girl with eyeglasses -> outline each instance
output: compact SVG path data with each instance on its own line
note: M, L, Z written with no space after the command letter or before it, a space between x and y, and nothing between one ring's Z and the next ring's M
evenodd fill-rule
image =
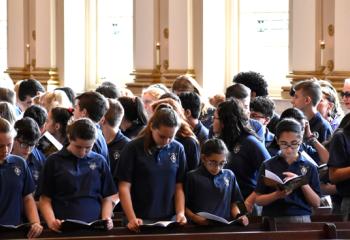
M222 168L227 164L226 159L228 151L224 142L219 139L209 139L202 145L201 153L202 165L195 170L188 172L186 180L186 215L195 223L201 225L208 225L209 221L205 218L197 214L199 212L207 212L219 216L229 221L238 218L244 226L248 225L248 218L240 213L240 210L237 205L238 202L244 202L235 176L231 170Z
M277 124L276 131L276 138L281 150L279 154L264 162L260 168L257 186L255 190L257 195L256 200L256 204L263 206L262 216L275 218L276 222L310 222L310 216L312 212L312 207L318 208L320 204L320 185L318 172L316 166L306 159L299 150L302 142L302 127L295 119L283 119ZM265 176L265 170L269 170L285 180L300 175L306 175L308 183L298 188L293 191L289 190L277 190L273 187L266 186L262 177Z

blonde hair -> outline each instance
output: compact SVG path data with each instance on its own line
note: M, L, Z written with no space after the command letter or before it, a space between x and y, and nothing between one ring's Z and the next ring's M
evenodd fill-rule
M39 104L44 107L47 111L48 112L53 108L58 107L71 108L72 106L72 104L69 99L65 92L61 90L55 90L51 92L47 92L35 99L35 101L38 105Z
M152 85L151 85L147 88L142 91L142 97L144 94L148 94L152 96L153 98L158 99L164 94L170 92L164 84L154 84Z
M320 83L322 93L326 96L327 100L333 103L334 105L333 109L331 111L330 116L333 120L336 117L340 117L344 115L344 113L341 107L340 100L339 102L338 94L336 90L329 81L325 80L319 80L319 85Z

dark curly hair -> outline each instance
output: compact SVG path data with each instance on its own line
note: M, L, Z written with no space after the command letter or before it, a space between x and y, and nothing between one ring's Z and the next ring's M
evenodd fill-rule
M247 116L244 112L243 107L240 101L233 98L231 98L226 101L218 105L217 111L220 122L223 127L219 136L219 138L223 140L227 146L230 151L232 150L243 134L247 134L256 136L258 138L255 132L247 126L248 120Z
M266 117L272 118L275 108L275 103L270 98L261 96L259 96L255 98L250 102L250 110L253 111L261 113Z
M233 81L233 83L239 83L243 84L249 88L251 89L251 91L256 93L256 96L267 96L268 94L268 85L265 79L264 80L264 76L259 73L251 71L247 72L241 72L234 76Z

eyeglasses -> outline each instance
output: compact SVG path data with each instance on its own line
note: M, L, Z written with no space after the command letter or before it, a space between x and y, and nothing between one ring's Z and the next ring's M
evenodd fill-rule
M216 167L223 168L227 163L227 161L218 162L214 160L208 160L207 162L210 167Z
M17 139L17 141L18 141L20 145L19 144L20 148L24 149L29 148L31 149L35 147L36 145L36 143L29 143L23 142Z
M349 98L350 96L350 92L346 91L347 92L342 92L340 93L342 98L343 97Z
M292 149L297 149L300 145L302 143L298 142L294 142L290 144L283 142L279 144L280 148L282 149L286 149L290 147Z
M250 118L256 119L267 118L265 116L257 114L258 113L251 112L250 114Z

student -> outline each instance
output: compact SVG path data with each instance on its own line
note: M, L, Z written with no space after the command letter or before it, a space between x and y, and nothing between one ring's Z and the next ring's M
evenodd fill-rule
M119 90L115 84L111 82L107 81L105 81L98 87L97 87L95 91L98 92L104 96L104 97L113 99L117 99L122 96Z
M114 226L111 219L112 211L112 203L111 196L117 192L108 166L103 156L92 151L91 150L97 135L95 124L89 119L84 118L77 120L67 127L67 132L69 144L60 151L49 156L43 170L40 180L40 199L39 204L40 210L49 228L55 231L59 231L63 219L73 219L90 222L100 219L107 220L107 228L110 229Z
M109 104L109 108L105 115L100 121L100 125L105 139L108 147L110 162L111 173L114 173L118 165L120 154L125 146L130 140L123 134L119 128L121 122L124 114L123 108L119 101L115 99L108 99Z
M25 79L19 84L17 98L18 96L17 103L18 109L21 113L25 111L27 108L34 104L34 97L35 97L45 92L45 88L42 86L40 82L34 79Z
M307 119L310 125L310 128L314 135L318 140L318 141L322 143L330 138L333 131L329 123L321 115L317 110L317 106L321 99L322 95L322 91L320 86L316 80L303 80L305 81L298 82L293 88L295 92L291 102L293 106L299 109L303 112Z
M141 97L146 111L147 111L148 117L150 117L153 113L152 106L151 108L152 103L158 100L163 94L168 93L170 92L166 86L162 84L155 84L151 85L142 91Z
M248 119L247 125L255 131L260 140L264 143L265 137L266 127L258 121L250 118L250 110L251 90L247 87L242 84L238 83L227 88L225 93L226 99L233 98L239 100L242 104L244 112Z
M211 126L213 122L213 116L215 109L213 106L211 106L207 98L205 97L203 92L204 92L202 88L195 79L188 75L179 75L174 81L172 87L172 92L178 95L185 92L194 92L198 94L201 98L201 108L199 120L202 122L205 127L209 129Z
M11 104L7 102L0 102L0 117L5 119L9 121L11 125L15 125L14 124L17 119L17 118L14 106Z
M101 94L96 92L90 91L91 92L86 92L76 97L76 101L74 111L74 120L77 120L81 118L88 118L94 122L96 126L97 130L97 137L94 144L92 151L101 154L106 160L109 166L109 157L108 148L102 133L102 131L98 123L107 111L108 109L108 104L106 98Z
M268 148L274 138L274 134L269 130L267 126L272 118L273 118L275 106L274 102L269 98L267 97L258 96L253 99L250 103L250 118L258 121L266 127L265 129L264 142L266 147Z
M323 80L319 80L319 83L321 87L322 91L322 97L318 105L317 104L317 109L321 114L323 118L327 120L330 124L334 132L338 127L344 115L343 111L341 107L337 92L330 82Z
M270 156L263 143L258 138L255 132L250 128L247 125L248 118L243 109L242 103L236 99L232 98L222 103L221 103L214 114L214 119L213 128L214 134L224 141L230 152L227 166L225 168L232 170L236 177L242 194L245 200L245 204L248 211L258 215L258 210L254 204L255 202L255 195L254 190L256 186L257 174L260 166L263 161L270 158Z
M7 102L14 106L15 106L15 92L12 90L7 88L1 87L0 88L0 101L3 102L1 101Z
M143 105L142 100L138 97L121 97L120 96L119 101L123 107L124 111L124 116L121 123L120 128L121 129L123 134L129 138L131 139L135 138L146 125L147 123L147 113Z
M26 160L35 184L36 189L38 184L39 175L45 163L46 159L42 154L36 147L36 145L40 138L41 134L38 126L36 122L32 118L28 117L25 117L15 122L14 126L15 130L16 130L17 134L15 138L12 150L12 154L19 156Z
M344 216L344 220L347 221L349 220L350 208L350 171L350 149L349 145L350 141L350 124L347 124L344 128L339 130L335 132L331 139L329 151L330 151L330 157L328 162L329 170L329 177L332 183L336 184L337 191L342 198L341 207L341 212Z
M243 225L248 225L248 219L246 216L242 216L236 202L243 202L239 187L234 174L230 169L223 169L224 165L227 163L226 158L228 151L223 141L219 139L208 139L202 146L201 153L202 165L198 168L188 173L186 179L185 195L186 197L186 215L194 222L200 225L208 225L208 220L196 214L199 212L207 212L218 216L224 218L229 221L233 219L240 218Z
M169 108L162 108L154 112L146 127L137 138L126 145L121 155L118 170L116 174L116 178L119 182L119 194L123 209L128 221L127 227L133 231L138 231L143 222L149 220L170 220L175 216L175 220L181 224L185 224L187 220L185 216L185 200L183 186L186 170L186 161L183 146L173 139L180 125L180 120L176 112Z
M56 107L52 109L51 110L48 114L47 120L45 126L45 131L47 131L51 134L63 145L64 145L69 142L68 141L66 133L66 130L67 126L71 119L73 115L73 109L62 108L60 107Z
M233 81L233 83L237 83L245 85L247 87L251 90L251 94L250 96L252 100L256 97L267 97L268 95L268 86L267 82L264 77L264 76L259 73L253 71L249 71L247 72L241 72L234 76ZM273 112L273 116L270 119L269 123L267 125L268 130L273 133L275 132L276 123L277 124L279 120L279 115L275 112Z
M312 207L318 208L320 204L320 183L317 169L314 165L304 158L298 150L302 142L302 127L295 119L283 119L277 124L276 131L276 137L281 150L281 153L263 163L259 172L257 186L255 190L256 194L256 203L263 206L262 216L274 217L276 222L310 222L310 216L312 212ZM273 187L269 187L264 184L263 178L266 169L278 175L282 179L287 179L299 175L307 175L307 184L301 186L293 191L289 190L277 190Z
M33 105L29 107L28 107L25 112L24 111L23 117L29 117L36 121L36 123L37 123L41 133L44 133L45 124L47 120L48 114L45 108L42 107L38 105Z
M46 110L48 113L52 108L56 107L60 107L71 108L74 106L71 103L71 102L65 92L61 90L53 90L55 91L47 92L46 92L40 96L35 99L36 103L37 104L43 106Z
M196 93L192 92L187 92L189 93L182 93L179 95L180 101L181 99L181 104L184 110L184 114L186 118L187 122L188 122L201 145L204 142L208 139L209 131L199 120L199 119L201 104L200 98Z
M180 118L181 122L180 126L176 134L175 139L183 145L187 162L187 170L189 171L195 169L199 166L200 162L200 148L199 143L196 137L188 123L186 122L185 118L181 104L172 99L168 98L169 99L162 99L157 101L153 103L152 107L154 110L161 107L170 107L176 111Z
M1 172L0 170L1 179L5 180L7 181L0 181L0 198L1 202L0 207L0 224L5 225L18 225L23 223L23 216L24 214L31 224L30 229L27 235L28 238L33 238L38 237L44 228L41 226L36 205L32 193L34 191L35 187L30 171L25 161L20 157L10 154L13 144L13 140L15 135L15 131L8 121L0 117L0 164Z
M75 103L75 99L76 95L73 89L69 87L59 87L54 89L55 90L60 90L65 92L72 105L73 107Z

